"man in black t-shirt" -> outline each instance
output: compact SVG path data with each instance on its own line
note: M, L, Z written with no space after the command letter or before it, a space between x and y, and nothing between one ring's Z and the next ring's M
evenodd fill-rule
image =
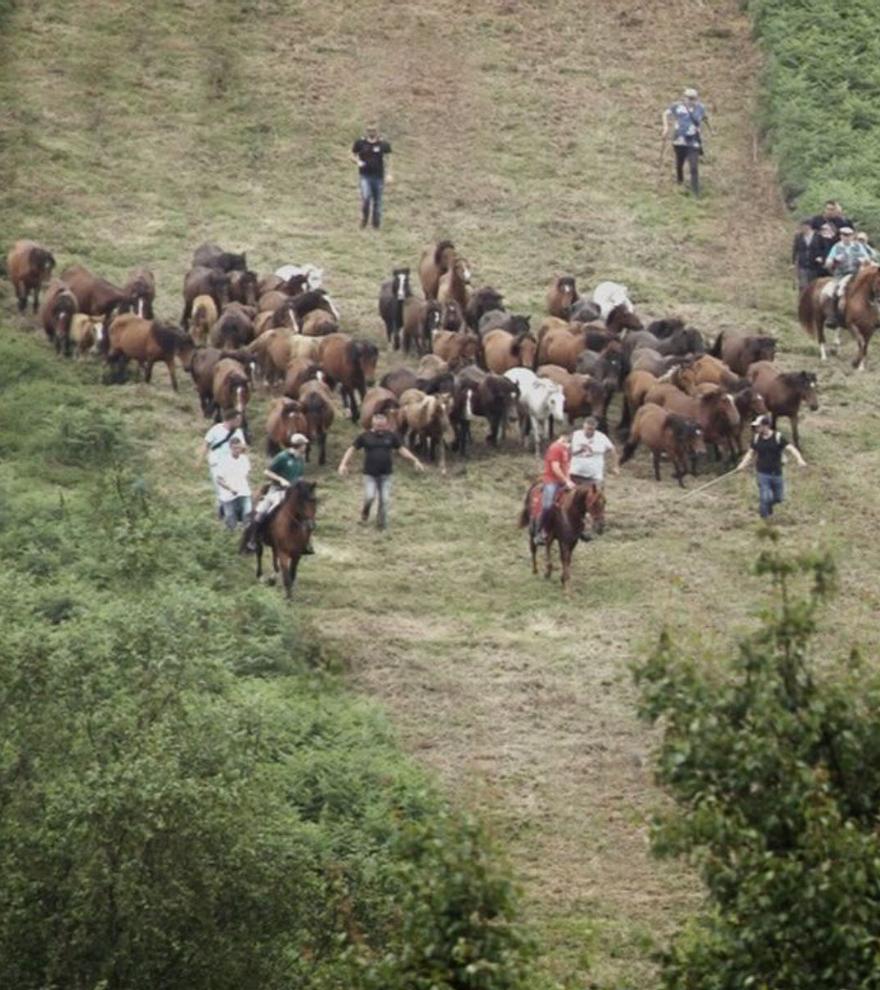
M371 429L361 433L346 451L338 468L339 474L344 476L355 450L365 450L363 471L364 489L364 499L360 521L365 524L368 520L372 504L378 495L377 524L379 529L386 529L391 492L391 476L393 469L393 452L397 451L420 471L424 471L423 464L401 442L397 434L389 429L388 417L382 413L377 413L372 416Z
M384 183L386 178L384 156L391 153L391 144L382 138L376 125L372 124L367 126L364 136L356 140L352 146L351 155L359 170L359 183L362 209L361 228L366 227L372 207L372 227L379 228L381 220L382 198ZM393 180L389 164L387 178L390 184Z
M759 511L762 518L767 519L772 515L774 505L782 502L784 497L783 466L783 451L790 451L800 466L806 468L807 464L798 449L779 433L774 431L769 416L760 416L752 424L757 430L750 447L737 466L737 470L744 470L754 459L756 463L756 474L759 492Z

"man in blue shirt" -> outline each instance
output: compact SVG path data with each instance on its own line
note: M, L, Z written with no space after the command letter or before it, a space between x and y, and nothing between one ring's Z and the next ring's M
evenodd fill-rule
M694 195L699 195L699 182L698 165L702 150L701 128L704 123L709 127L708 115L704 106L699 100L697 89L688 88L684 90L682 99L674 103L663 112L663 122L662 137L664 141L669 134L670 126L674 124L675 131L672 142L675 155L676 177L678 184L682 184L684 180L684 163L688 162L691 188Z

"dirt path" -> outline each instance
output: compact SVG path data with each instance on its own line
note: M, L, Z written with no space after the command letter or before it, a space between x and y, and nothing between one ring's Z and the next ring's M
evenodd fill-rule
M176 313L180 280L193 245L206 237L242 248L262 271L285 259L317 261L344 307L346 328L378 334L375 301L379 281L435 236L451 235L471 258L478 282L503 288L511 308L540 313L549 276L571 270L585 287L603 277L626 281L646 316L680 313L709 334L726 326L773 329L788 346L782 361L816 364L793 329L785 258L789 233L771 168L756 152L754 117L757 61L736 0L649 3L494 0L400 4L323 2L290 14L267 0L247 10L227 4L155 4L147 17L134 5L59 4L56 19L30 8L16 12L14 28L28 44L11 54L4 85L15 97L4 161L15 177L16 202L2 212L9 228L44 236L67 263L77 257L112 276L148 260L159 274L161 313ZM654 641L663 623L702 650L748 625L761 587L743 573L755 555L751 484L745 478L683 505L670 481L655 485L643 456L609 489L611 529L599 543L576 552L572 597L528 573L524 541L514 528L521 492L537 464L511 448L455 465L448 479L398 474L392 535L384 539L355 526L359 485L322 470L318 555L303 568L298 609L350 666L352 683L386 706L407 749L438 774L452 797L491 818L510 853L553 973L604 986L646 986L652 950L699 895L692 875L647 853L648 819L664 800L650 780L650 735L637 723L628 664ZM792 491L804 526L782 526L792 543L809 546L816 534L846 554L845 617L871 641L876 518L864 481L878 466L868 418L853 427L852 414L875 411L870 392L837 369L824 372L823 411L807 423L808 454L818 467ZM205 500L204 482L191 457L202 423L190 392L173 398L158 371L156 384L107 392L152 441L157 478L174 499ZM701 202L674 189L668 156L659 170L659 113L686 83L701 86L716 125ZM364 118L379 116L394 142L397 183L387 193L387 227L380 236L358 231L349 144ZM848 457L831 512L825 497L844 440ZM344 424L331 443L333 464L353 431Z

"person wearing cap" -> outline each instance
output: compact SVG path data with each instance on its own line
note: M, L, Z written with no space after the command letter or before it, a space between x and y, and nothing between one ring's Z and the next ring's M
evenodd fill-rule
M393 182L390 163L386 174L384 156L391 154L391 144L382 137L376 124L370 123L365 129L364 135L356 140L352 145L351 154L352 160L358 165L361 203L361 228L365 228L372 215L372 228L379 228L382 214L382 199L385 180Z
M673 123L675 131L672 143L675 155L676 181L680 186L684 180L684 166L687 161L689 169L691 190L695 196L699 195L699 159L702 153L702 125L711 129L706 109L699 100L697 89L686 88L681 99L672 104L663 112L661 138L665 140Z
M823 268L825 252L822 253L821 260L818 260L817 251L819 244L819 234L813 227L809 217L800 222L799 231L795 234L792 245L792 265L795 269L798 287L801 291L823 273Z
M844 215L843 208L839 201L833 200L828 200L824 205L822 214L814 215L811 219L811 223L814 229L819 230L825 224L830 224L834 230L835 242L838 238L838 233L843 226L855 227L854 222Z
M759 495L759 514L764 519L768 519L773 513L774 506L782 502L784 497L783 464L783 451L790 451L801 468L807 468L806 462L797 448L780 433L773 430L770 416L760 416L753 421L752 425L756 431L750 447L737 466L736 471L744 470L754 459Z
M853 227L844 226L840 228L840 240L834 244L825 259L825 267L834 279L833 296L835 303L832 316L826 320L826 327L837 328L840 322L839 315L840 300L843 299L846 287L852 275L856 273L863 262L871 262L871 256L866 245L856 240Z
M869 242L868 234L863 231L859 231L856 235L856 240L863 245L868 253L870 262L876 265L880 260L880 253L877 252Z
M337 471L342 477L347 473L348 465L357 449L365 452L363 470L364 496L360 521L363 526L368 522L372 504L378 499L376 522L378 529L383 530L387 527L390 505L393 464L393 452L397 451L419 471L425 470L422 464L402 443L397 433L391 430L387 415L383 412L375 412L370 421L370 429L360 433L345 452Z
M229 442L229 455L223 458L217 469L215 478L218 488L223 519L227 528L233 531L240 522L247 527L251 517L252 509L251 489L249 480L250 460L246 453L243 441L234 435Z
M255 549L255 537L257 529L283 501L287 490L303 476L305 471L305 455L309 440L302 433L295 433L290 436L287 447L275 455L264 472L265 477L269 479L269 485L265 493L256 506L252 522L248 528L246 544L249 549ZM313 553L310 541L303 553Z

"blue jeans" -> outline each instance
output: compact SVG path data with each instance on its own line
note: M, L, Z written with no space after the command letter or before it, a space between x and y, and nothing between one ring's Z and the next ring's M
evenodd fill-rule
M377 520L378 529L385 529L387 525L388 513L390 506L392 483L392 475L375 476L363 474L364 486L364 500L362 510L362 521L367 522L373 501L378 497Z
M250 521L252 513L252 499L248 496L238 496L234 498L220 503L224 521L228 529L234 530L239 522L246 526Z
M784 497L784 483L782 474L771 474L757 473L757 478L759 493L759 511L762 518L767 518L772 515L774 505L782 502Z
M370 216L370 206L372 202L372 227L379 228L381 220L382 198L384 179L379 177L360 175L359 181L362 210L362 225L365 226Z

